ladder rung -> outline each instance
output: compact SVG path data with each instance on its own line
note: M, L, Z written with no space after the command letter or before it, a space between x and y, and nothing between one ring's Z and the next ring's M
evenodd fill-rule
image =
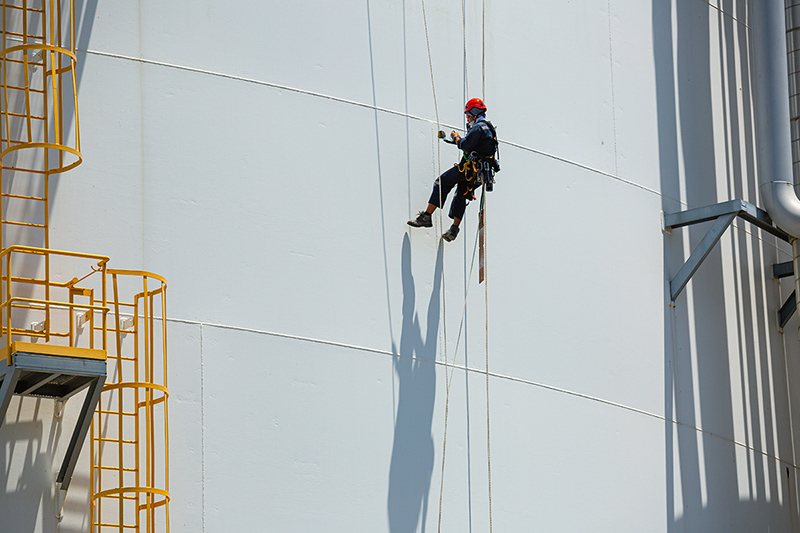
M39 13L43 13L43 9L35 9L32 7L25 8L24 6L14 5L4 5L3 7L10 9L25 10L23 11L30 12Z
M34 115L30 115L30 116L25 114L12 112L10 112L6 113L10 116L22 118L28 118L28 117L35 120L44 120L47 119L43 116Z
M33 196L23 195L7 193L0 193L0 197L8 198L23 199L41 201L45 201L46 198L37 197Z
M10 31L4 31L3 33L8 36L18 37L23 39L26 37L30 39L42 41L43 39L42 37L34 34L25 34L20 32ZM39 43L26 43L29 44L41 44Z
M100 439L95 438L94 440L96 441L105 442L120 443L125 444L136 444L137 442L138 441L132 440L124 440L105 438L98 438Z
M105 466L97 465L93 465L93 468L103 470L109 470L120 471L119 467ZM121 469L124 472L137 472L137 469L133 468L125 468Z
M45 89L34 89L29 87L19 86L9 85L5 85L6 89L10 89L22 91L26 91L43 94L45 93Z
M96 410L95 413L114 415L119 416L120 414L123 416L134 416L137 414L134 412L124 412L124 411L121 413L117 411L105 410Z
M119 528L119 527L131 529L135 529L139 526L133 525L126 525L122 524L122 525L114 523L105 523L93 522L94 527L95 526L104 527L110 527Z
M9 63L13 63L20 64L24 65L26 61L18 59L6 58L5 61ZM28 64L37 67L44 66L44 63L39 61L34 61L29 59Z
M27 223L23 222L12 221L4 220L0 220L0 224L5 224L19 226L31 227L42 228L42 229L46 227L44 224Z

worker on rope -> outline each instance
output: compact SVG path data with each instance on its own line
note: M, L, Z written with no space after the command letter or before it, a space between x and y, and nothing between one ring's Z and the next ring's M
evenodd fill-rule
M468 202L475 199L474 190L485 184L488 191L492 190L495 172L500 171L495 155L498 144L494 126L485 117L487 107L481 99L473 98L466 103L464 112L466 116L468 131L462 139L455 131L451 132L449 143L454 144L464 152L461 161L445 172L435 180L432 193L426 210L419 213L415 218L408 221L408 225L415 227L432 227L432 214L452 189L457 186L456 192L452 200L449 215L453 222L451 226L442 236L446 241L453 241L459 233L459 227ZM439 131L439 138L445 138L444 131Z

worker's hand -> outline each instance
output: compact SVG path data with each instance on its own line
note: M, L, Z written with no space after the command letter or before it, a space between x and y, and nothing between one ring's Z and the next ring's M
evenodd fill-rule
M451 139L454 143L457 143L461 138L459 134L457 132L453 131L452 131L450 135Z

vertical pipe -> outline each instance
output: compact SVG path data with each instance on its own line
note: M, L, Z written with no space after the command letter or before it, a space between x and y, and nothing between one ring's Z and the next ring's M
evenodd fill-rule
M783 2L779 0L763 0L751 3L752 13L753 59L755 111L759 189L762 202L774 222L791 236L800 236L800 201L794 191L792 174L792 145L789 118L789 96L786 21Z

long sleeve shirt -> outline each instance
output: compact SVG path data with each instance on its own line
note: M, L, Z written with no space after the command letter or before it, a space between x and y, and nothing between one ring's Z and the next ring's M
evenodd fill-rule
M457 147L464 151L464 155L469 155L472 151L477 152L479 157L487 157L494 154L496 147L493 134L484 116L480 116L475 120L465 136L456 142Z

